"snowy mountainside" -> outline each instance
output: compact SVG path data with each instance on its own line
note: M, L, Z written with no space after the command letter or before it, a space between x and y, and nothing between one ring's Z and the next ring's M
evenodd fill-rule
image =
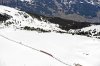
M95 37L95 38L100 38L100 24L99 23L89 23L89 22L77 22L78 21L66 20L66 19L62 19L57 17L46 17L47 16L37 15L37 14L34 14L34 15L31 14L32 17L36 17L38 19L42 21L42 19L47 20L50 22L55 24L58 24L60 29L61 28L63 30L67 31L66 33L70 33L70 34L78 34L78 35L84 35L84 36L88 36L88 37ZM41 19L41 18L43 18Z
M33 20L27 13L20 11L16 10L16 9L4 6L0 5L0 14L6 14L12 17L4 22L7 24L7 22L9 27L9 23L14 24L15 24L14 27L15 25L18 26L19 24L19 27L24 25L20 23L25 23L23 24L28 23L29 23ZM4 24L4 23L3 22L3 24Z
M42 20L49 21L51 23L58 24L59 25L59 29L60 28L67 31L71 29L79 29L90 26L92 24L97 25L98 24L99 26L99 23L93 23L85 22L81 22L70 20L64 19L57 17L49 17L41 15L35 14L31 14L33 13L29 14L34 18L34 17L42 21ZM42 19L41 20L41 18L42 18Z
M19 11L13 8L8 7L0 5L0 14L6 14L12 17L7 20L5 22L4 20L1 26L4 27L10 26L13 27L21 29L29 29L30 28L32 30L36 29L34 30L38 29L39 30L50 31L64 31L60 29L59 26L59 25L51 23L47 22L49 21L45 22L45 20L43 20L41 21L36 18L33 18L28 14L22 11Z

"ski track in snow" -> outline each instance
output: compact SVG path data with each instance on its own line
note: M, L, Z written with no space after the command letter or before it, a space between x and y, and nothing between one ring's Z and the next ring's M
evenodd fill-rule
M18 34L19 37L21 35L23 38L22 39L26 38L24 36L27 35L26 37L30 35L30 39L33 41L32 44L34 43L35 40L35 38L39 38L40 37L40 38L42 38L42 36L40 36L41 35L43 34L44 38L50 35L44 36L46 33L44 33L44 34L43 33L36 34L36 36L33 36L34 38L32 39L31 36L35 33L35 31L30 31L30 32L26 31L24 32L20 30L17 30L12 32L12 31L10 31L11 29L6 28L6 29L2 29L0 30L0 34L1 34L0 36L8 40L10 40L11 41L21 45L21 46L24 46L33 50L37 51L53 58L53 59L55 59L56 61L59 61L61 63L67 66L75 66L69 63L68 61L68 64L66 64L67 63L67 58L66 61L65 60L63 60L64 58L62 58L59 55L52 51L52 49L54 49L54 48L52 48L51 47L49 48L49 44L45 42L45 44L44 44L44 39L42 39L43 42L42 43L43 46L41 46L41 44L39 44L39 43L41 43L41 40L38 44L40 45L40 48L36 47L35 45L37 45L37 40L33 46L25 41L26 40L28 41L27 39L24 40L21 40L19 39L20 37L18 38L15 34ZM63 46L59 47L59 43L57 43L57 46L56 46L56 51L58 48L57 47L59 47L59 50L58 51L59 53L61 52L61 55L63 52L61 52L62 51L62 48L67 48L65 49L66 51L65 52L67 52L68 50L69 52L71 51L74 50L73 48L75 48L75 47L78 49L75 49L75 50L79 49L81 51L78 53L80 55L79 53L85 53L83 54L83 58L85 58L85 57L88 58L89 55L92 58L93 56L91 56L92 53L94 55L94 58L93 59L96 60L95 57L97 57L95 56L95 53L97 54L99 54L99 53L97 53L99 51L100 45L98 45L98 42L97 41L100 41L98 39L92 38L91 39L88 38L82 39L80 37L81 41L83 41L83 42L78 42L77 39L80 39L78 37L76 39L74 39L75 37L71 39L68 39L67 36L64 35L67 35L67 34L64 34L62 36L65 36L65 37L63 37L63 41L65 41L66 40L66 42L68 42L69 43L69 45L67 43L63 44ZM53 36L56 35L56 36L59 36L60 39L62 38L60 37L61 35L58 34L58 35L56 35L56 33L55 32ZM74 42L73 39L76 41L77 41L76 44L72 43ZM78 56L76 56L76 58L72 59L74 60L77 59ZM84 65L82 64L83 66L91 66L91 65ZM68 40L72 40L73 42L69 42ZM68 47L73 49L70 49L70 51L69 51ZM87 48L85 48L84 44L86 45ZM46 49L46 46L45 46L46 44L48 45ZM65 56L71 57L69 56L70 54ZM81 55L79 58L82 59ZM90 62L88 61L86 59L87 63ZM22 35L23 33L25 33L25 35ZM49 51L47 50L47 48L49 48ZM27 35L27 32L30 33ZM58 42L62 42L62 40ZM86 40L90 40L87 42ZM54 46L55 44L53 45L53 44L51 46ZM50 34L50 33L47 33L47 34ZM39 37L37 37L38 34ZM90 52L90 50L93 52ZM94 52L94 51L97 51L97 52ZM77 53L74 53L74 54L77 54ZM78 61L81 64L80 62L82 62L80 61L80 62ZM19 32L17 33L17 31ZM23 32L22 34L21 32ZM70 37L72 37L71 35ZM52 39L54 38L52 37ZM66 37L66 39L64 39ZM85 43L84 41L86 41ZM52 42L50 42L51 44ZM84 56L85 54L86 56ZM16 37L17 37L17 40ZM91 40L94 39L94 40ZM56 41L54 42L55 43ZM74 46L77 45L77 46ZM61 51L60 48L61 48ZM95 50L98 49L98 50ZM31 32L33 32L31 33ZM10 37L10 36L12 36ZM58 38L56 37L56 38ZM29 41L29 42L31 42ZM66 46L65 45L66 44ZM81 46L81 45L83 45ZM72 46L70 47L70 46ZM83 46L83 48L82 47ZM97 46L99 46L97 47ZM97 56L99 56L97 55ZM73 56L72 57L73 58ZM59 60L59 59L61 59ZM70 60L68 59L68 60ZM92 60L92 61L94 61ZM92 65L92 66L94 66ZM21 32L20 31L21 31ZM52 33L51 33L52 34ZM9 38L8 38L9 37ZM12 38L13 37L13 38ZM49 38L50 39L50 38ZM55 40L55 39L54 39ZM57 39L58 40L58 39ZM78 43L78 44L77 44ZM80 43L81 43L81 44ZM87 44L87 45L86 44ZM91 46L90 45L91 45ZM97 45L97 46L96 45ZM64 47L65 46L65 47ZM89 47L90 46L90 47ZM44 48L44 49L43 49ZM79 49L80 48L80 49ZM60 52L59 52L60 51ZM73 53L73 52L72 52ZM54 54L55 53L55 54ZM89 60L89 59L88 59ZM98 59L97 59L98 60ZM84 60L85 61L85 60ZM65 63L66 62L66 63ZM96 62L95 62L96 63ZM98 66L98 65L97 66Z
M24 44L24 43L13 40L7 37L0 34L0 36L10 41L14 42L23 46L31 49L45 54L53 58L63 64L68 66L72 66L68 64L63 61L62 61L56 57L49 53L42 50L37 49L30 46Z

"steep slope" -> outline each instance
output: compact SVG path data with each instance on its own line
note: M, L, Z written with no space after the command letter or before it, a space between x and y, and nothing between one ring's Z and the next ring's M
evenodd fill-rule
M5 27L12 27L16 29L26 29L27 30L28 29L33 30L37 30L50 31L50 32L53 31L59 31L57 32L62 31L63 31L63 30L59 28L59 25L51 23L48 21L43 20L41 21L36 18L33 18L28 14L22 11L19 11L13 8L8 7L4 6L0 6L0 14L6 14L12 17L8 19L9 20L3 21L2 25L0 25L0 26Z

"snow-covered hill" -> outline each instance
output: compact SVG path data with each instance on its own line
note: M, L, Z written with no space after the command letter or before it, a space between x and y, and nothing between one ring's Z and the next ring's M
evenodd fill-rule
M33 18L28 14L22 11L16 10L16 9L5 6L0 5L0 14L6 14L10 16L11 17L7 20L3 21L3 23L0 23L3 25L0 25L2 28L5 27L11 27L15 28L19 29L17 28L22 29L26 29L29 30L27 29L33 30L37 30L50 31L64 31L60 29L59 26L59 25L51 23L48 21L43 20L41 21L36 18Z
M84 35L85 36L98 38L100 39L100 25L90 25L92 26L81 28L83 29L77 29L75 30L71 29L67 32L73 34Z

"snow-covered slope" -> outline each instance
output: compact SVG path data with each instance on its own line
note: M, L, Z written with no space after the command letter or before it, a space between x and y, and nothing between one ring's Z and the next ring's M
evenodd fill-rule
M0 14L6 14L10 16L11 16L11 18L5 21L3 21L2 25L0 25L2 27L6 27L10 26L8 27L19 28L20 29L26 27L30 27L30 29L34 30L35 29L39 29L47 31L64 31L60 29L59 26L60 25L50 23L47 21L46 23L45 20L40 21L36 18L32 18L29 14L25 13L26 12L16 10L16 9L5 6L0 5Z
M100 38L100 25L92 25L92 26L81 29L80 31L86 33L87 32L89 36L93 37Z
M100 66L100 59L99 61L100 55L100 40L86 37L82 36L72 35L68 34L50 33L38 33L34 31L30 31L14 30L9 28L5 28L0 30L0 66L35 66L33 65L38 66ZM38 51L36 50L41 50L47 52L48 53L40 53L42 52ZM49 53L53 55L53 57L52 57L48 54L46 54ZM29 49L31 48L36 48L34 49ZM65 63L67 64L69 65L65 65ZM31 47L28 47L29 46Z

